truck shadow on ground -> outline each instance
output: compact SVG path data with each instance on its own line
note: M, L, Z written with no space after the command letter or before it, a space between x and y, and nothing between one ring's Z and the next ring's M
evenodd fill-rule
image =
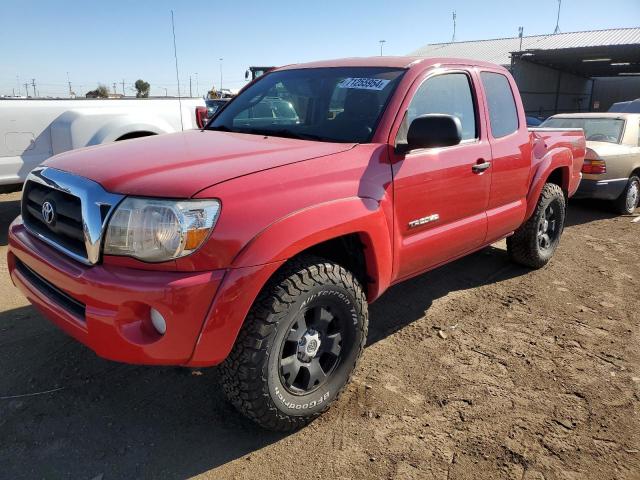
M105 478L186 478L212 469L283 439L287 435L264 431L239 415L226 403L218 383L218 373L215 368L199 370L162 367L144 367L118 364L101 359L51 325L30 306L0 313L0 430L0 461L8 478L93 478L103 474ZM370 344L382 339L424 315L433 300L454 290L469 288L527 272L509 263L503 250L492 247L393 288L371 307Z
M0 246L4 246L7 245L7 238L8 228L10 224L20 213L20 200L10 200L6 201L0 202Z
M283 439L287 435L264 431L239 415L226 403L218 383L218 371L214 368L197 371L182 368L146 367L117 364L98 358L89 350L66 336L40 316L31 306L0 312L0 439L0 463L7 478L117 478L161 478L182 479L205 472ZM472 255L393 287L371 306L369 345L381 340L424 316L434 300L455 291L502 281L529 272L509 262L505 249L490 247ZM598 219L602 212L585 210L576 215L572 205L570 215L581 219L581 223ZM6 244L5 216L0 220Z
M611 202L588 199L582 199L576 200L570 199L568 205L566 222L565 227L569 227L573 226L616 217L621 215L614 212Z

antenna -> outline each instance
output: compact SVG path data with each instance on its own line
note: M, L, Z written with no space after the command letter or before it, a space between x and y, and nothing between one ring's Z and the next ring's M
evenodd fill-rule
M174 13L171 9L171 20L173 37L174 53L176 73L177 82L178 90L178 99L180 112L180 116L181 130L184 131L184 127L182 115L182 110L180 88L179 74L178 63L177 52L175 32L174 17Z
M452 13L453 25L453 33L451 43L455 42L456 34L456 11L453 11Z
M561 33L559 25L559 21L561 9L562 0L558 0L558 4L557 19L556 26L553 33L556 34L557 34Z

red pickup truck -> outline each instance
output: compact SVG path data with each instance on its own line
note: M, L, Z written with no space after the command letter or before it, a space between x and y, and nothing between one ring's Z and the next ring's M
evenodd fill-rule
M566 200L578 187L586 147L582 130L542 129L527 131L524 110L514 81L506 70L493 64L457 59L374 57L310 63L276 69L255 80L213 116L206 128L63 153L30 173L23 190L22 214L10 225L8 263L13 282L46 317L104 358L130 363L201 367L220 364L224 392L239 410L266 428L288 430L303 426L328 408L347 383L366 342L369 305L390 286L506 238L512 260L536 269L546 264L557 248L564 225Z

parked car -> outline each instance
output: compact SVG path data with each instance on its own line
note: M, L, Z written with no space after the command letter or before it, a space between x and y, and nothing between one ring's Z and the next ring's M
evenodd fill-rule
M262 101L250 106L238 114L234 119L234 128L258 128L277 124L288 125L294 125L299 123L299 118L295 109L289 99L284 99L276 97L265 97Z
M13 282L47 318L104 358L128 363L201 367L219 364L224 392L238 410L268 429L291 430L306 424L326 410L347 384L366 343L369 305L391 286L505 238L511 259L532 268L544 267L557 249L564 226L566 201L577 189L586 148L581 129L527 129L523 107L514 80L505 68L471 60L407 57L372 57L293 65L268 72L246 88L203 129L63 153L31 172L23 190L22 213L9 228L8 265ZM246 124L246 112L259 106L278 115L271 123ZM273 109L274 99L289 103L296 114Z
M537 127L541 125L543 121L543 120L540 119L536 117L531 116L527 116L526 118L527 126L530 127Z
M628 113L640 113L640 98L633 100L614 103L609 109L608 112L623 113L621 112Z
M209 119L223 106L231 99L225 98L219 99L206 99L205 102L207 109L207 119Z
M0 100L0 186L23 183L30 170L53 155L74 149L140 137L196 128L206 120L206 111L203 99L181 99L181 107L177 98L159 98L146 99L71 99L67 100L15 99Z
M592 198L612 201L617 212L630 215L638 207L640 200L640 114L626 113L577 113L556 115L545 121L542 127L566 128L582 128L585 132L587 151L582 171L583 178L575 198Z

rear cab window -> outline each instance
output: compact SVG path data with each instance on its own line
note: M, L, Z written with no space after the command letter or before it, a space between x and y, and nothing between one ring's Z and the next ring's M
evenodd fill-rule
M481 80L484 90L489 112L490 125L492 136L496 138L504 137L517 131L519 127L519 118L514 96L509 81L506 76L498 73L484 71L480 73Z

